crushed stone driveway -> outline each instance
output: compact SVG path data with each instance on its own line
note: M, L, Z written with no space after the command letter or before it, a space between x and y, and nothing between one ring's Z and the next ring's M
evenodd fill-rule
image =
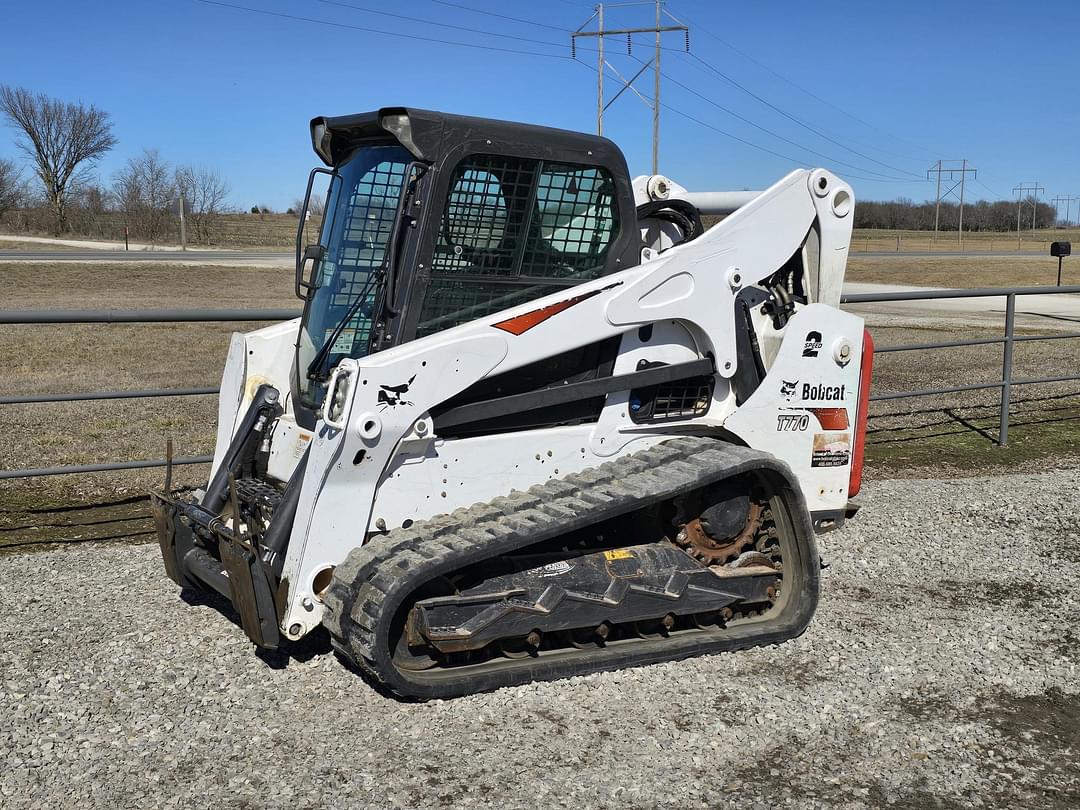
M819 614L804 637L780 646L509 689L450 701L404 704L383 696L340 664L321 635L289 655L256 655L240 630L207 600L183 599L164 575L156 546L111 546L0 556L0 808L276 807L619 807L732 807L1063 808L1080 806L1080 597L1080 531L1077 527L1080 470L979 479L876 481L867 486L862 513L843 530L819 538L827 563Z

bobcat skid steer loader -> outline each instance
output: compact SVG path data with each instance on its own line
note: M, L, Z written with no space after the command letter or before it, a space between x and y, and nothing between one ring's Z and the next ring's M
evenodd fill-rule
M320 243L297 249L296 293L305 302L301 318L234 337L223 372L215 459L205 491L152 497L166 574L181 587L213 590L229 598L254 644L275 648L325 627L339 655L399 696L431 698L780 642L803 633L816 607L820 564L814 534L844 522L860 484L872 345L860 319L838 309L852 224L853 191L826 170L798 170L760 193L692 193L661 175L631 179L619 148L603 137L401 107L311 121L312 146L326 166L312 171L330 176ZM728 215L706 231L701 214Z

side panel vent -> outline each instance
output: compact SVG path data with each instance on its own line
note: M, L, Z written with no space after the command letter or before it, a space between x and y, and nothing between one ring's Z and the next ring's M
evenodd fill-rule
M708 411L711 403L715 379L712 375L703 375L664 383L654 386L632 390L629 399L629 412L632 421L637 424L644 424L696 418L705 415Z

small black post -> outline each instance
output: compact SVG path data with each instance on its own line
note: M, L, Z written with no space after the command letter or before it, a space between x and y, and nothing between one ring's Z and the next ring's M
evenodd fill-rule
M1063 241L1056 241L1051 243L1050 248L1050 255L1059 259L1057 282L1057 286L1061 287L1062 263L1063 257L1071 255L1071 242Z
M125 251L129 251L128 232L128 226L124 225L124 233Z

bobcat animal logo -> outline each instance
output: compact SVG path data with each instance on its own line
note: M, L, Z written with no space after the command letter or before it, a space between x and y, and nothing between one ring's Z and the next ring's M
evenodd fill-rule
M798 385L798 380L792 381L782 380L782 384L780 389L780 393L786 400L791 401L793 398Z
M416 375L412 375L406 383L392 386L380 385L380 389L377 401L380 406L380 410L384 410L388 407L395 407L399 405L413 405L413 403L404 398L414 380Z

